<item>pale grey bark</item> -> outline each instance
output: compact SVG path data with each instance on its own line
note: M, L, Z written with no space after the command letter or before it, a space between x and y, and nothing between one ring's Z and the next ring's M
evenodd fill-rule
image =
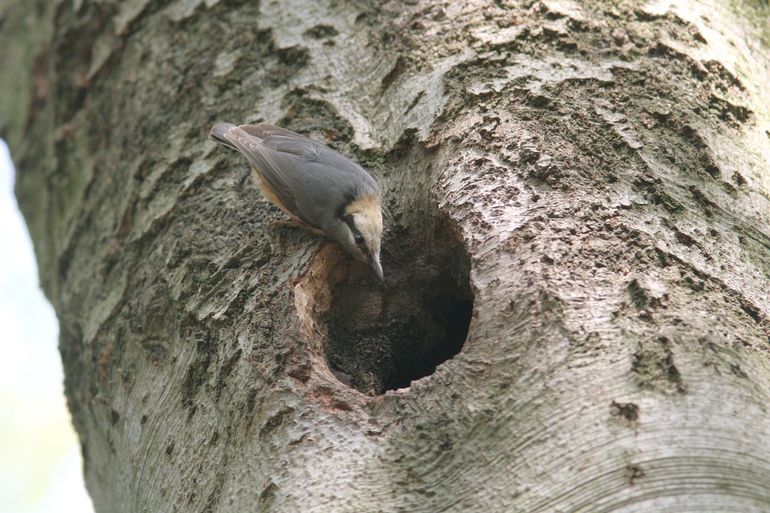
M22 2L0 2L0 125L19 169L17 192L34 240L44 286L59 315L68 400L83 447L87 485L98 512L245 511L297 512L762 512L770 510L770 88L770 60L762 38L762 7L715 2L431 1L392 2L169 0ZM327 242L281 223L282 214L259 197L242 160L205 140L208 127L216 120L274 122L325 141L362 162L383 184L387 206L384 288ZM469 314L473 313L463 351L408 388L394 389L460 347Z

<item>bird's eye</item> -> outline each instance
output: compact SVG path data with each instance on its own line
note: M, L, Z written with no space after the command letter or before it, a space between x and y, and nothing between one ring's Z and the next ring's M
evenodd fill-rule
M360 234L354 234L354 240L357 245L360 245L364 243L364 239L362 235Z

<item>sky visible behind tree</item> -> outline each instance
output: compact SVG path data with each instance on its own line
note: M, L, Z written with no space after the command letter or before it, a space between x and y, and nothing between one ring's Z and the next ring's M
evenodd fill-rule
M61 361L57 350L58 324L54 311L40 289L32 245L27 230L13 194L14 170L5 142L0 139L0 511L7 513L89 513L93 510L83 484L81 459L78 442L72 427L63 392L63 377Z

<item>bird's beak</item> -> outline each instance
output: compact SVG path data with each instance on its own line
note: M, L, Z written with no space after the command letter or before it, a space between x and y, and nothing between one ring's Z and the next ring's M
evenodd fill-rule
M375 257L374 257L371 262L370 264L372 268L375 272L380 281L384 281L384 275L382 267L380 262L379 255Z

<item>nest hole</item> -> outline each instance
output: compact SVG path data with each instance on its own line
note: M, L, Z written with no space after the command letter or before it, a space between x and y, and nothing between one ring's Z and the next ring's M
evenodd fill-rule
M427 239L396 237L401 243L396 246L392 240L385 243L389 253L382 255L386 281L381 284L367 267L351 263L348 272L329 285L331 300L327 314L327 338L324 349L328 365L339 380L368 395L378 395L390 390L408 387L412 381L431 375L440 364L450 359L461 351L467 336L473 308L473 298L469 280L469 260L461 240L451 229L439 229Z

